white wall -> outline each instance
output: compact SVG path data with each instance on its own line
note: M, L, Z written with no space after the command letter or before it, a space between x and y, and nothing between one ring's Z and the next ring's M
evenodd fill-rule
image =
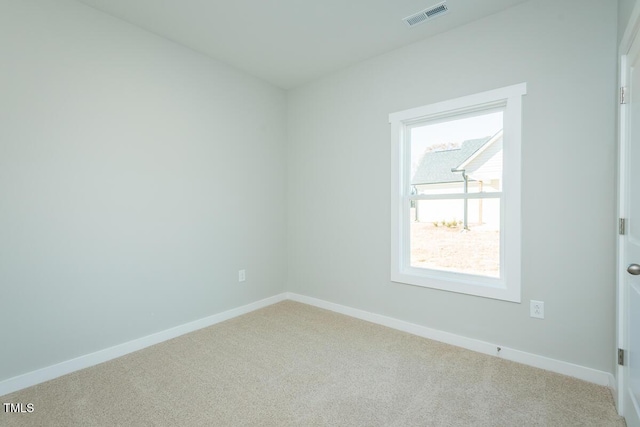
M285 245L285 96L284 92L215 61L73 1L0 0L0 270L0 381L21 374L280 293L284 290ZM247 268L247 283L237 283L237 269Z
M617 12L607 0L533 0L479 21L370 60L290 92L288 107L288 290L434 328L613 373L615 269L615 132ZM527 81L523 117L523 231L523 304L518 304L393 283L389 281L390 239L390 137L388 113ZM546 319L541 321L529 317L529 299L545 301Z

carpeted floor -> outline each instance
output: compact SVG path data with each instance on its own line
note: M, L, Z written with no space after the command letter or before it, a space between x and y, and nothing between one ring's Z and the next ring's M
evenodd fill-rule
M0 426L399 426L625 426L623 419L617 416L609 390L604 387L429 340L299 303L286 301L108 362L2 397L2 402L33 403L35 412L20 414L0 412Z

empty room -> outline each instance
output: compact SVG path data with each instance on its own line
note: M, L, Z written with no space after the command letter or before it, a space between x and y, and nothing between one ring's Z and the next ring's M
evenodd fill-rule
M0 0L0 426L640 426L640 226L640 127L640 71L640 3L635 0L326 0L234 0Z

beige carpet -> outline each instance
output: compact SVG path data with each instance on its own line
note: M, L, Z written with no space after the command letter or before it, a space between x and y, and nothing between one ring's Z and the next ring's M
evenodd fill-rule
M286 301L102 364L2 397L2 402L34 403L34 413L16 414L0 413L0 426L409 426L623 426L625 422L617 416L609 389L578 380L454 347L298 303Z

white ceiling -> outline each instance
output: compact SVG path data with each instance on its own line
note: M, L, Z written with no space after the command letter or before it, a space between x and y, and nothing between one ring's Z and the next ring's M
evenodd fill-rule
M358 62L478 19L525 1L521 0L448 0L449 13L411 28L406 26L402 18L437 4L439 0L227 0L78 0L84 3L245 71L283 88L291 88Z

